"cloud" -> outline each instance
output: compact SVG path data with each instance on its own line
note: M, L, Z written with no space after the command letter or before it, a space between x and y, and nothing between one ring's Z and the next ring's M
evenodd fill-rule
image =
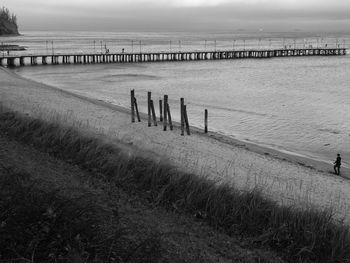
M272 30L276 29L289 30L298 27L309 29L325 27L340 28L347 28L347 24L350 20L350 1L346 0L122 0L37 0L33 1L21 0L3 0L3 4L17 15L21 28L33 30L38 29L59 29L64 30L68 29L81 30L150 30L178 30L182 31L189 30L234 30L240 28L255 28L266 27Z
M208 7L217 6L231 2L228 0L175 0L173 1L169 1L170 5L176 7Z

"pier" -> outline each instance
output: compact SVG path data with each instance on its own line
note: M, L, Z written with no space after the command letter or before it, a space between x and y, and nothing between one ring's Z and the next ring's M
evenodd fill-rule
M346 55L346 48L303 48L301 49L287 49L265 50L242 50L218 51L166 52L124 53L106 53L84 54L63 54L41 55L32 55L8 56L0 57L0 66L14 67L18 66L37 65L82 64L116 63L128 63L151 62L191 61L204 60L246 59L250 59L284 57L315 56L335 56Z

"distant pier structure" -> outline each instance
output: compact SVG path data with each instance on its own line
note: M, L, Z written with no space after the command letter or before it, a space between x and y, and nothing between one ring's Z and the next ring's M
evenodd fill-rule
M70 64L88 64L111 63L128 63L151 62L189 61L208 60L242 59L247 58L253 59L262 58L288 57L311 56L335 56L346 55L347 48L311 48L289 49L259 50L246 50L212 51L196 51L174 52L156 52L134 53L112 53L66 54L38 55L5 56L0 58L0 66L14 67L18 66L35 65L47 65Z

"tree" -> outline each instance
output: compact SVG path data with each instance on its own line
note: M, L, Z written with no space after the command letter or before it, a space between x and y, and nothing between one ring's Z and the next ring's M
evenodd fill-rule
M5 21L12 23L16 25L17 25L17 18L15 14L11 14L8 8L4 7L3 6L0 10L0 21L4 22Z
M18 34L17 18L15 14L11 14L8 8L4 7L1 7L0 10L0 35L18 35L19 33Z

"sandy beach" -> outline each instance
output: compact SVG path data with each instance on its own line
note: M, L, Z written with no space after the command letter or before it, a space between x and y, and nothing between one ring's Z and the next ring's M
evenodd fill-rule
M81 129L88 129L92 132L104 134L112 142L121 142L132 146L136 152L144 154L151 154L160 160L166 160L181 169L212 178L219 182L223 181L231 183L240 189L261 189L264 195L282 204L291 204L297 206L312 206L328 208L332 208L339 218L345 217L347 222L350 222L350 171L343 168L341 177L332 174L333 167L331 163L327 164L295 155L280 152L237 140L214 133L205 134L199 129L191 128L191 136L180 136L180 128L176 124L173 131L163 131L162 125L148 127L145 117L140 123L131 123L131 118L128 109L123 108L100 101L80 96L37 82L31 81L19 76L7 69L0 67L0 102L5 106L33 116L52 120L56 118L77 126Z

